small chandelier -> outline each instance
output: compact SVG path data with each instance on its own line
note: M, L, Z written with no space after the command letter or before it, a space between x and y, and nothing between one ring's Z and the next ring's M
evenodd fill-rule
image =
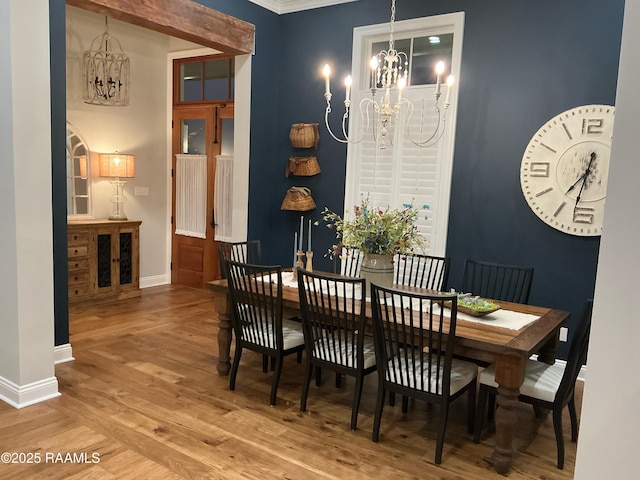
M89 50L83 52L84 77L83 98L85 103L98 105L125 106L129 104L129 59L124 53L118 40L109 34L107 17L105 17L105 32L93 40ZM119 52L110 50L115 43Z
M360 143L368 133L371 125L373 126L373 138L381 150L386 148L386 139L389 130L394 128L401 113L405 116L405 134L412 143L420 147L434 146L443 136L447 110L450 105L450 95L455 79L451 74L446 81L447 90L444 102L440 106L441 90L441 79L444 72L444 64L441 60L436 66L436 84L434 104L437 121L435 128L430 134L421 134L417 138L412 135L409 126L414 109L412 102L402 96L403 89L407 86L409 61L407 54L395 50L394 27L396 8L396 1L392 0L391 9L389 45L387 50L383 50L371 59L371 98L363 98L360 103L360 112L362 120L362 128L358 135L350 136L347 131L351 102L351 88L352 80L350 74L345 80L346 92L344 104L345 110L342 119L342 138L335 135L329 125L329 116L331 112L330 69L329 65L324 66L323 74L325 78L325 97L327 104L325 112L325 122L327 130L336 141L343 143ZM392 105L392 92L397 91L395 104ZM376 98L379 89L383 90L382 98Z

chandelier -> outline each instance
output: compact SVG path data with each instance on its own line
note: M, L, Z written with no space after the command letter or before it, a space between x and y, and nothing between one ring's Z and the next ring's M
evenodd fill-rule
M323 73L325 80L325 97L327 105L325 111L325 124L330 135L337 141L343 143L358 143L363 141L372 126L374 140L380 149L385 149L388 133L395 128L401 114L404 116L405 135L412 143L420 147L434 146L443 136L447 110L450 105L450 96L455 78L450 74L446 81L446 93L444 102L440 103L442 80L445 66L441 60L435 66L436 80L434 107L437 121L434 129L429 133L422 132L416 136L411 132L410 121L414 111L414 104L402 95L403 89L408 85L409 59L406 53L395 50L394 27L396 8L396 1L392 0L391 9L389 45L387 50L382 50L371 59L371 98L365 97L360 102L359 108L362 121L359 135L350 135L347 127L350 113L352 80L350 75L345 78L346 93L344 102L345 110L342 119L342 138L335 135L329 124L329 114L331 113L330 68L328 64L324 66ZM382 96L377 97L379 89ZM392 96L396 98L392 104Z
M83 52L84 79L83 92L83 99L85 103L99 105L126 106L129 102L129 59L124 53L118 40L109 34L107 17L105 17L105 32L93 40L89 50ZM110 48L115 44L119 52Z

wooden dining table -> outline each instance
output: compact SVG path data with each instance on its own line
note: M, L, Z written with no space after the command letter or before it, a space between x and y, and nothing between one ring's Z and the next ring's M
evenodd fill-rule
M494 449L490 460L498 473L505 474L509 472L513 458L513 438L517 420L517 414L515 408L518 404L519 388L523 384L526 360L533 354L537 354L538 361L554 363L560 327L565 323L569 316L568 312L556 309L500 301L500 307L505 310L535 315L539 318L518 330L494 326L490 321L466 321L459 316L456 331L456 354L482 362L495 363L495 376L498 387L497 401L499 406L495 414L495 440ZM219 353L217 367L219 375L224 376L228 375L230 370L230 350L232 338L231 308L227 280L223 279L209 282L205 286L213 292L215 305L218 316L218 339ZM300 311L299 293L296 287L283 285L283 307L294 315ZM371 321L370 307L366 316Z

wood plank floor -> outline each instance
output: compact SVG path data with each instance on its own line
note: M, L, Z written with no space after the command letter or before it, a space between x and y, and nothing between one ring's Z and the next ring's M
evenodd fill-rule
M107 305L72 309L70 327L74 361L56 366L61 397L19 410L0 402L0 452L40 453L40 464L0 464L0 478L5 479L341 479L365 479L370 478L466 480L504 478L494 472L487 460L493 448L493 426L486 426L480 444L474 444L466 429L466 396L454 402L446 434L442 465L434 465L437 408L413 401L406 416L401 413L400 406L384 408L380 443L370 441L376 390L375 374L366 379L357 432L348 430L354 381L347 379L340 390L335 389L334 376L327 372L319 389L312 384L306 413L298 411L303 370L293 356L285 361L276 407L268 406L271 373L261 373L261 357L251 352L244 352L235 392L228 391L228 378L219 377L216 370L217 340L217 319L210 291L163 285L143 290L142 297ZM557 470L555 439L550 415L537 420L530 406L520 405L515 444L517 452L509 479L573 479L576 447L565 433L566 457L565 470ZM65 454L86 454L86 462L63 462ZM44 455L62 453L55 464ZM578 410L582 399L582 384L578 388ZM565 432L569 432L568 414L565 410Z

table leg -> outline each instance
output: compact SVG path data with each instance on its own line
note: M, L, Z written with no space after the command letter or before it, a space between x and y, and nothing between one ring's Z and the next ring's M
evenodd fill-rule
M218 316L218 346L219 350L217 368L218 372L220 376L228 376L231 366L230 359L230 352L232 337L232 332L231 313L229 295L222 293L215 293L215 305Z
M555 363L556 357L556 351L559 339L559 328L555 333L553 337L549 340L539 349L538 354L538 361L540 361L551 365Z
M498 408L495 414L495 423L496 433L494 449L491 460L496 471L501 474L507 474L511 468L513 452L513 436L517 421L517 413L515 408L518 404L519 389L524 379L525 358L511 354L499 354L496 358L496 380L498 384L497 397Z

